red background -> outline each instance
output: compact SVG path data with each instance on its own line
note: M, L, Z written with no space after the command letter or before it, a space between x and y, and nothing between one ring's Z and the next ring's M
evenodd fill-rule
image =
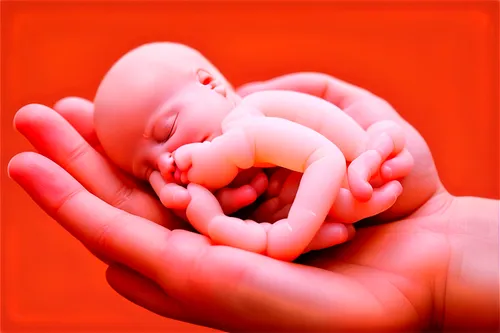
M411 2L407 1L377 2L147 2L10 2L2 2L1 138L2 142L2 328L7 333L23 327L25 331L70 332L78 328L90 331L205 331L205 329L161 318L125 301L108 287L104 278L104 266L41 211L15 183L6 177L7 161L16 153L30 148L29 144L12 129L12 117L21 106L34 102L51 105L63 96L76 95L91 99L102 76L112 63L129 49L146 42L167 40L182 42L197 48L216 64L234 85L297 71L318 71L328 73L362 86L385 98L423 134L432 149L443 183L454 194L499 198L498 85L498 1L442 2Z

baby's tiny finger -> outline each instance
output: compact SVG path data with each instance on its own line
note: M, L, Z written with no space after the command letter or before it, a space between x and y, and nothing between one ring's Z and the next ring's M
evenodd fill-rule
M349 240L354 236L355 230L353 226L349 224L345 224L333 222L325 222L315 236L304 252L304 253L315 250L319 250L334 246L340 244L344 243Z
M252 215L252 218L257 221L269 221L274 222L274 216L277 211L281 208L281 201L279 197L276 197L269 199L264 202L256 209Z
M173 183L167 183L158 171L155 171L151 173L149 180L150 184L164 206L171 209L185 210L190 201L191 197L188 191L183 187L177 184Z
M266 193L266 197L269 198L275 197L279 195L282 189L284 184L291 172L290 170L284 168L280 168L272 174L269 180L269 183L268 188Z
M249 185L255 190L257 197L258 197L264 193L267 189L269 184L268 179L266 175L263 171L260 171L252 180Z
M254 187L250 185L244 185L237 188L224 188L216 192L216 196L225 214L229 215L251 204L257 199L258 195Z

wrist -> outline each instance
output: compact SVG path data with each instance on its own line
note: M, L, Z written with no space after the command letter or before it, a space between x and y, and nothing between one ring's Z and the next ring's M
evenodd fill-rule
M465 329L473 331L484 331L489 330L498 331L499 323L499 201L495 200L472 197L454 197L447 210L448 221L446 229L450 250L443 304L444 306L441 327L446 330Z

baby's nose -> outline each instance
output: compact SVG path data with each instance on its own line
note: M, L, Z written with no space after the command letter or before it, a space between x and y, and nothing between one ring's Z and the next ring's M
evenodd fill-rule
M173 174L176 168L175 167L175 163L172 154L167 152L168 153L163 153L158 159L157 163L158 169L163 178L167 181L173 181Z

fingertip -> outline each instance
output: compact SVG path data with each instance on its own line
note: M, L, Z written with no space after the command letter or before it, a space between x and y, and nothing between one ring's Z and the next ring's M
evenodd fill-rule
M33 166L37 164L36 159L42 156L34 152L22 152L12 157L9 162L7 166L7 171L9 178L14 179L12 180L18 181L19 177L24 173L25 174L30 172L30 169L34 169Z
M191 200L191 196L188 190L176 184L170 183L164 185L161 191L159 196L161 201L164 206L170 209L180 209L178 210L186 209L189 204Z
M19 164L18 160L21 159L22 159L22 154L26 154L25 153L21 153L12 157L8 163L7 168L7 174L10 179L15 179L17 175L16 173L18 164Z
M188 184L189 182L188 176L186 172L182 172L180 175L180 182L183 184Z
M400 196L401 195L403 191L403 187L401 183L398 181L394 181L395 183L396 189L395 193L396 191L396 196Z
M63 113L77 111L92 111L93 107L93 103L86 99L79 97L73 96L63 98L58 101L53 105L53 109L59 113Z
M256 189L249 185L244 185L237 189L232 189L229 195L233 201L232 205L236 211L252 203L257 199L258 195Z
M15 130L22 133L25 126L32 122L38 118L43 110L48 107L38 104L33 103L25 105L18 110L14 116L13 121L13 126Z
M346 241L349 241L353 239L355 235L356 231L354 226L351 224L346 224L345 227L346 227L347 235Z
M173 196L173 201L177 203L179 207L183 207L183 208L187 207L187 206L191 200L191 196L187 190L181 190L176 192Z
M267 176L262 172L263 173L260 173L252 180L251 185L255 191L256 193L256 197L260 196L261 195L265 192L268 187L269 183Z
M380 173L381 177L385 180L392 180L393 175L393 171L391 167L387 165L383 165L381 168Z
M349 184L351 192L354 198L358 201L362 202L366 202L370 200L373 194L373 189L371 185L367 182L360 182L362 181L351 184L352 183Z

